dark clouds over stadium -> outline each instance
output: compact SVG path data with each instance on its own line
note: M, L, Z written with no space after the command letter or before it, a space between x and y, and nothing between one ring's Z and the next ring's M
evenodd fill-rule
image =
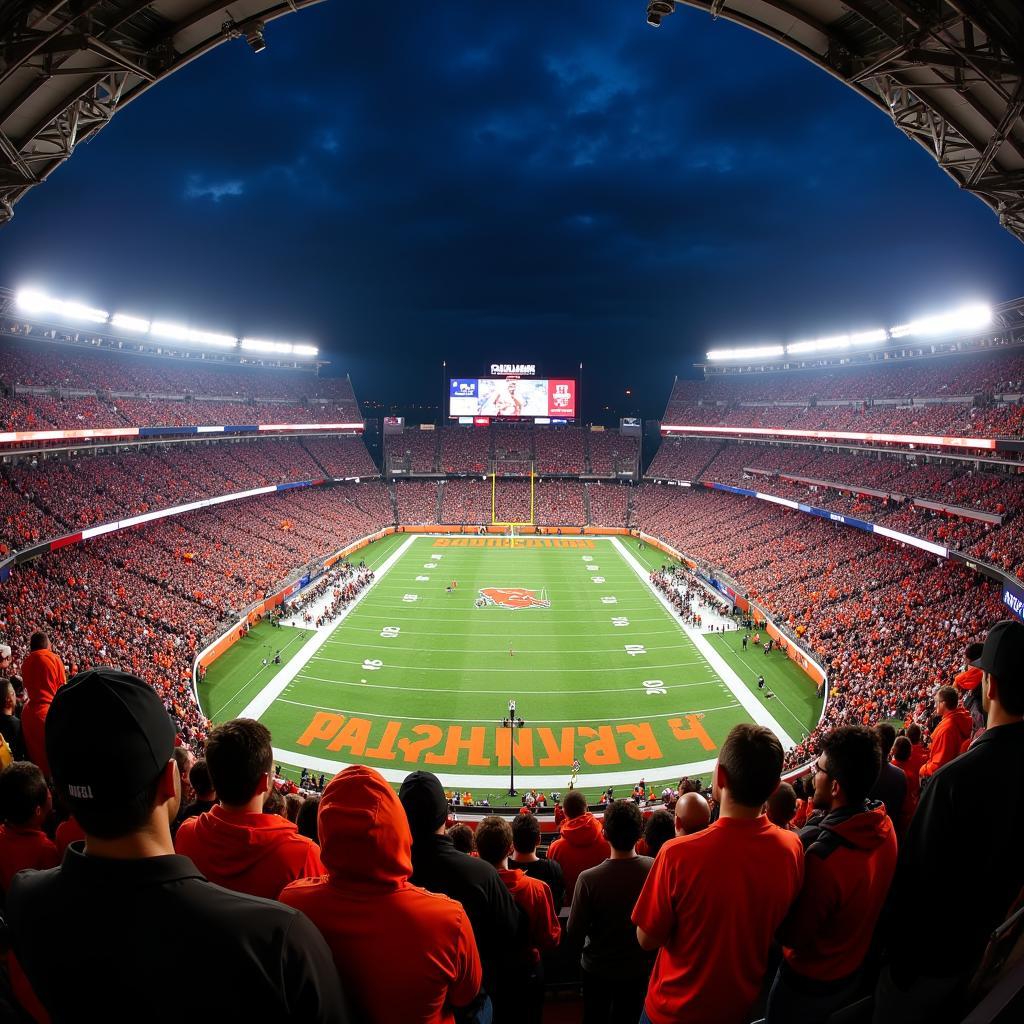
M254 56L241 40L205 56L132 105L19 206L12 224L0 232L0 279L134 313L185 319L218 330L314 341L352 376L361 398L437 400L442 361L468 375L491 361L537 361L554 375L586 362L585 413L632 385L643 416L659 415L671 381L711 344L777 341L882 325L972 299L1002 301L1024 292L1024 248L879 112L815 67L755 34L682 7L656 32L645 25L642 0L361 5L333 1L267 26L267 51Z

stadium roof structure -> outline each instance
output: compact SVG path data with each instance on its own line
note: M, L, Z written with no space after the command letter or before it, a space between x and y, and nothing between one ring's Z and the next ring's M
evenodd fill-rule
M264 46L262 31L267 22L322 2L318 0L153 0L1 0L0 5L0 226L12 218L14 204L70 157L76 146L97 134L119 110L161 80L218 45L232 39L244 39L257 54Z
M904 134L926 148L961 188L975 195L994 210L1002 226L1024 242L1024 4L1019 0L678 0L684 4L757 31L810 60L851 87L883 111ZM656 22L673 10L672 0L649 0L648 17Z
M992 207L1004 227L1024 242L1024 7L1019 0L678 0L682 3L747 27L772 38L842 80L892 118L898 128L929 151L957 184ZM105 0L5 0L0 6L0 226L12 217L14 203L58 168L81 142L93 137L121 108L168 75L224 41L243 37L256 52L264 46L262 32L265 23L323 0ZM674 0L648 0L648 20L655 25L675 10Z

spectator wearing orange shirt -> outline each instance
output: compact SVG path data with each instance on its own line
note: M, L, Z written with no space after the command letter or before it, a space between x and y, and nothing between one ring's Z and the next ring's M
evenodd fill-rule
M601 825L588 809L586 796L581 790L572 789L566 795L563 804L566 819L561 828L561 836L550 845L548 856L563 868L566 906L571 903L577 879L582 871L602 863L610 854L610 846L603 835Z
M206 747L206 762L219 802L209 811L182 822L175 837L176 852L190 858L208 879L231 890L275 900L285 885L297 879L325 874L316 843L298 833L296 825L283 817L263 812L264 799L275 786L271 732L254 720L238 719L218 726L210 734Z
M45 742L45 721L52 701L58 689L66 683L66 672L60 659L50 648L50 641L45 633L39 631L32 633L29 644L30 652L22 662L22 674L27 700L21 715L23 742L28 758L40 767L45 777L50 775Z
M713 796L721 811L717 821L701 832L671 841L658 854L632 915L641 948L658 953L644 1005L642 1024L742 1024L748 1020L766 972L770 946L776 931L800 892L804 868L803 850L798 836L775 827L762 812L763 805L780 781L783 758L782 744L768 728L737 724L723 743L713 777Z
M972 734L973 726L970 714L963 708L958 706L959 700L956 689L951 686L941 686L935 694L935 712L942 717L932 734L928 760L922 766L919 773L921 779L929 778L942 767L957 757L965 748Z

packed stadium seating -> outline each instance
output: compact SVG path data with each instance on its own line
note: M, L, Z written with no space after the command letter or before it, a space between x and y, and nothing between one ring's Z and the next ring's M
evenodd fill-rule
M585 472L585 441L582 428L573 426L563 427L535 427L534 432L534 445L536 464L536 472L541 475L552 473L570 473L577 474Z
M627 523L628 506L630 495L630 487L620 484L603 484L598 482L586 484L587 497L590 515L589 520L592 525L610 527L625 527Z
M730 402L746 401L759 402L826 400L858 400L1013 394L1024 394L1024 356L1019 349L997 349L980 353L897 360L881 365L828 369L793 370L762 373L725 373L713 375L704 380L676 380L666 412L666 422L675 422L680 414L679 406L703 400Z
M634 472L639 455L639 439L635 437L623 436L616 430L590 431L587 436L588 440L589 460L591 473L601 476L611 476L619 472Z
M430 525L438 523L439 503L438 490L439 484L435 482L413 481L398 481L394 486L399 522L405 524Z
M474 524L481 525L491 522L491 485L489 481L469 479L449 479L443 485L441 512L440 522L446 524Z
M441 428L439 462L441 470L445 473L487 473L491 458L491 443L490 432L470 427L450 426Z
M439 435L437 431L431 430L427 431L411 429L399 434L385 435L385 455L389 464L398 463L410 473L433 473L437 471L438 440Z
M550 479L537 483L535 490L535 521L538 525L565 526L586 526L588 521L586 511L584 493L584 485L577 480ZM507 485L502 481L502 490Z

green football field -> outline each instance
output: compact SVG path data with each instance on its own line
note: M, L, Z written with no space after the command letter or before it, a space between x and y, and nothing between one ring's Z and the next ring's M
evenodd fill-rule
M783 653L742 652L739 632L703 636L670 613L646 580L666 556L632 538L567 537L518 539L395 535L364 548L360 555L379 575L341 620L321 631L260 626L211 666L200 693L205 712L217 722L241 715L260 718L272 731L278 762L295 773L302 767L330 776L350 762L374 765L393 783L418 767L436 772L446 784L500 804L507 789L513 753L517 788L566 789L575 762L579 763L578 785L595 789L709 773L728 729L738 722L759 721L791 745L816 723L821 706L809 679ZM513 698L524 726L512 731L501 726ZM280 649L283 664L262 669L262 659ZM773 698L756 688L757 673L764 673Z

